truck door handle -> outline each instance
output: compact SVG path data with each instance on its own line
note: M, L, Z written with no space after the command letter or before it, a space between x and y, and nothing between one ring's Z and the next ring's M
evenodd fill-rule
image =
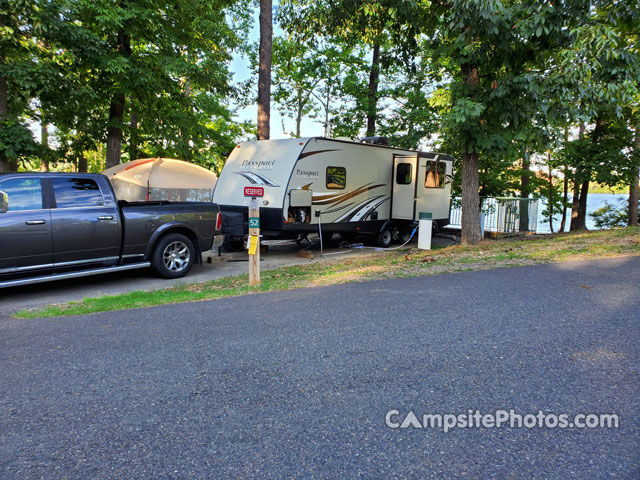
M112 216L99 216L96 218L100 221L111 220L113 220L114 217Z
M44 220L29 220L24 222L27 225L39 225L46 224L46 221Z

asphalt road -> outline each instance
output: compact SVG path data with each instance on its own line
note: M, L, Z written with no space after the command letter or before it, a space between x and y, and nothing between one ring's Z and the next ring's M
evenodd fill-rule
M79 317L23 321L0 316L0 477L5 478L298 478L302 477L335 478L640 478L640 257L623 258L360 283ZM384 415L393 408L404 414L465 413L471 409L487 413L509 408L521 413L617 413L621 422L618 429L480 428L451 430L387 427Z

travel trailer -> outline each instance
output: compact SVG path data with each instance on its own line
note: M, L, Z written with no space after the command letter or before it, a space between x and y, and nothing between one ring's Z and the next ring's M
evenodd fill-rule
M292 238L310 233L322 233L324 240L337 233L350 242L359 234L372 236L379 246L386 247L393 243L407 240L422 211L432 214L434 228L448 224L449 218L453 157L443 154L400 149L372 143L363 143L318 137L244 142L234 148L220 174L214 193L213 201L219 204L222 211L247 213L250 198L243 197L244 186L259 186L264 188L264 195L260 200L260 232L267 238Z

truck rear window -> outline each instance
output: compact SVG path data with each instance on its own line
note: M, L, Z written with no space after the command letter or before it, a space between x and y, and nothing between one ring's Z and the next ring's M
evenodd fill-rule
M57 208L70 208L103 206L104 202L101 193L97 184L94 180L86 178L53 178L52 182Z

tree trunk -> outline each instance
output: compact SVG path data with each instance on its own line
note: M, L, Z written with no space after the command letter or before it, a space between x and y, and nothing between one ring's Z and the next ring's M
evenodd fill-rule
M80 172L86 173L88 170L88 164L86 156L82 153L78 159L78 164L77 171Z
M574 188L572 204L572 216L571 220L570 231L586 230L586 216L588 191L590 182L589 178L583 179L580 184L577 177L574 181Z
M258 140L266 140L270 138L270 99L271 77L272 43L273 26L272 25L272 0L260 0L260 11L259 18L260 32L259 55L258 105L258 115L257 136Z
M590 174L583 174L580 190L580 197L578 202L577 215L575 222L575 229L573 218L572 219L571 230L586 230L587 204L588 192L590 181ZM592 143L597 144L603 128L603 124L602 120L599 116L596 120L592 139Z
M366 136L374 136L376 130L377 108L377 102L379 81L380 61L379 59L380 55L380 45L374 45L369 81L368 92L367 117L367 125Z
M461 222L462 244L476 244L481 240L480 217L480 207L478 189L478 154L475 152L467 152L462 155L462 213Z
M43 148L43 153L41 159L41 163L40 170L44 172L49 172L50 168L49 167L49 159L47 153L49 148L49 144L48 125L41 117L41 145Z
M553 182L552 168L550 163L551 161L551 154L549 150L548 155L548 174L549 196L548 204L549 216L548 218L549 222L550 233L554 233L553 220L553 213L554 215L553 206L553 200L554 202L553 193L554 193Z
M298 90L297 95L298 96L297 101L296 127L296 135L295 133L296 138L300 138L301 134L301 121L303 113L304 103L303 94L302 90Z
M122 128L124 119L124 115L125 97L124 93L117 93L112 97L110 106L108 127L107 134L106 169L119 164L121 159L122 140L123 136ZM130 37L121 30L118 34L116 51L122 56L129 57L131 53L130 41Z
M116 94L112 99L110 107L109 118L109 124L107 134L106 169L117 165L121 163L122 130L125 97L124 94Z
M329 112L332 92L331 91L331 79L327 79L327 83L325 103L323 103L323 107L325 112L325 118L324 122L325 130L324 137L329 138L331 134L331 122L329 118Z
M465 151L462 156L462 213L461 222L462 244L476 244L481 240L479 190L479 158L478 154L475 150L475 142L473 142L471 137L468 133L465 147ZM462 64L461 71L464 80L470 88L471 91L476 88L479 83L479 73L476 65L470 64Z
M521 190L520 194L521 198L529 198L530 192L530 149L525 147L523 154L522 166L521 183ZM529 230L529 221L528 208L529 206L527 201L520 201L519 216L519 231L524 232Z
M628 226L638 226L639 224L638 214L639 190L640 190L639 183L639 176L640 166L636 164L634 168L635 170L629 189L629 207ZM635 138L634 153L637 159L640 155L640 125L637 125L635 132Z
M130 129L130 133L129 152L130 162L138 158L138 117L133 99L131 99L131 106Z
M579 224L581 223L579 216L580 192L580 183L582 171L579 165L576 169L574 180L574 185L572 199L572 205L571 216L570 231L580 230ZM584 135L585 127L584 122L580 122L579 127L578 139L582 139Z
M577 230L586 230L586 221L587 203L588 191L590 183L590 179L586 179L581 183L580 198L578 208L578 213Z
M576 171L576 174L573 183L572 205L571 214L570 231L578 230L579 213L578 212L579 208L580 194L580 186L578 174L580 172Z
M8 113L8 85L6 77L0 73L0 126L4 129L3 122L7 119ZM0 173L13 171L16 170L15 163L5 156L4 152L0 152ZM0 65L4 66L5 64L4 57L0 54ZM0 27L5 26L2 18L0 15Z
M635 175L630 185L629 192L629 209L628 226L638 226L639 224L638 212L639 194L639 171L637 166L636 168Z
M568 201L568 190L569 180L568 169L565 165L563 183L563 196L562 211L562 215L560 227L559 231L561 232L565 231L567 215L567 210L566 205Z

